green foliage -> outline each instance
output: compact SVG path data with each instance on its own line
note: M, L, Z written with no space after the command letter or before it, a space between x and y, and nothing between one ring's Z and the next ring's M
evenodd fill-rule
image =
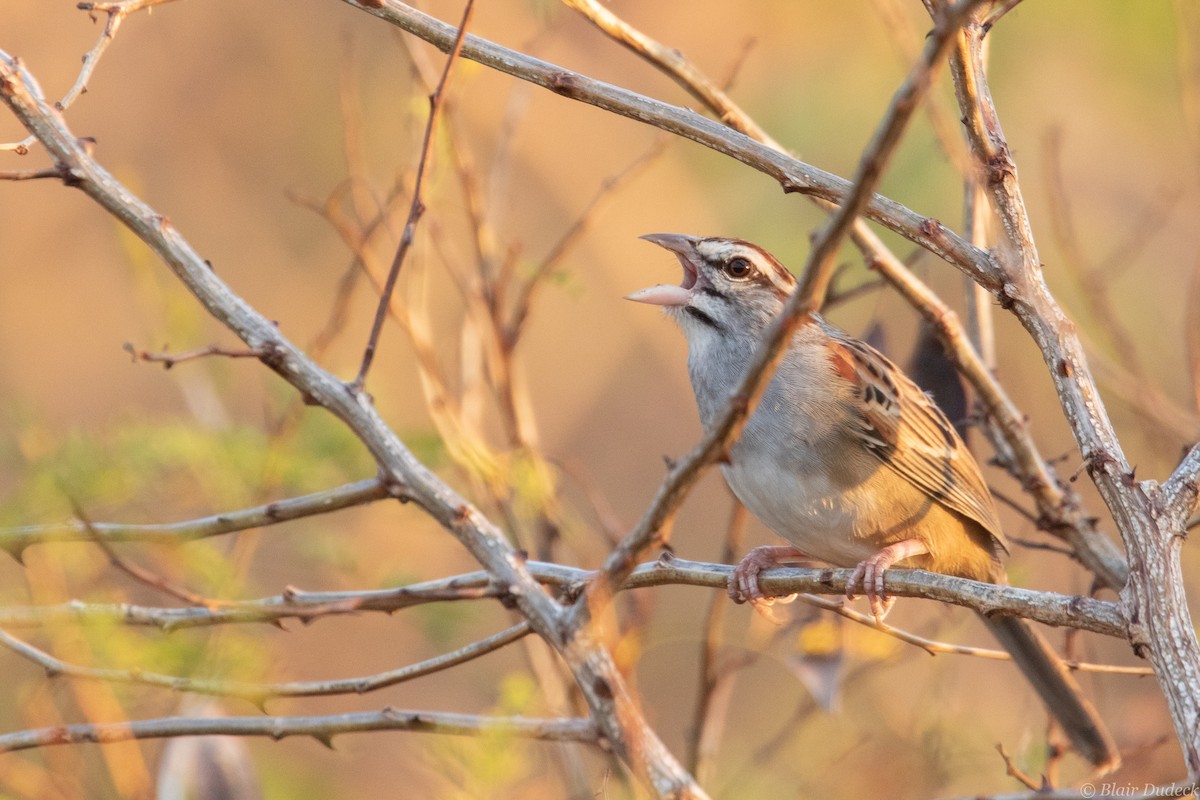
M224 430L204 430L184 420L127 419L96 435L79 429L60 434L31 422L20 436L25 441L23 477L0 513L0 524L15 524L62 517L70 513L72 503L88 516L119 509L141 509L140 517L162 522L165 508L176 518L189 507L199 514L251 505L262 500L261 487L269 481L273 493L297 494L325 488L369 472L366 456L345 430L327 415L305 414L296 437L277 443L257 427L239 426Z
M468 738L440 737L431 741L430 752L445 776L456 783L456 787L441 794L443 800L473 800L480 797L496 798L521 796L519 785L533 776L532 747L507 733L492 733L484 736ZM533 714L539 697L538 686L527 673L509 673L500 679L497 701L491 713L498 716L521 716Z

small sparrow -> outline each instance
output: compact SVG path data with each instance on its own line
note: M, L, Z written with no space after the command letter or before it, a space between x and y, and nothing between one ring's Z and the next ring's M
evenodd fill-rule
M885 596L884 571L895 565L995 583L1007 582L1000 558L1008 549L993 500L976 461L943 413L920 388L884 355L813 314L800 322L776 371L721 469L732 490L750 511L791 545L755 548L741 560L730 579L729 593L736 602L767 602L757 580L760 571L787 562L810 559L854 569L846 591L849 598L860 585L877 619L882 620L895 600ZM684 271L681 285L655 285L627 296L630 300L662 306L681 328L688 342L688 368L703 426L713 425L766 331L796 287L795 277L770 254L745 240L652 233L642 237L675 253ZM1024 619L1000 615L982 620L1010 653L1082 755L1101 770L1115 769L1120 757L1100 719L1052 648Z

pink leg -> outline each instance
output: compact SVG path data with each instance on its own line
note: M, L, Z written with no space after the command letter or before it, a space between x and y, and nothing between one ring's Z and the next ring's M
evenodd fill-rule
M727 589L729 595L736 603L750 602L759 608L760 604L769 605L775 602L789 602L794 599L795 595L784 598L769 598L764 595L758 581L760 571L789 562L810 559L805 553L792 546L762 546L749 551L738 564L729 578Z
M924 543L914 539L908 539L883 548L872 556L858 564L847 583L846 595L850 599L854 599L854 587L861 584L862 589L870 601L871 611L877 621L882 622L894 603L895 598L888 598L884 593L884 571L896 563L911 556L925 554L929 552Z

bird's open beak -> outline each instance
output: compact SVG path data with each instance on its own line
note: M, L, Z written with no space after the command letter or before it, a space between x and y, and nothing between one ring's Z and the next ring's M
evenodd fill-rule
M683 278L680 285L661 284L639 290L626 296L627 300L664 306L682 306L688 304L698 279L696 244L699 238L683 234L660 234L646 234L641 238L656 244L675 253L683 268Z

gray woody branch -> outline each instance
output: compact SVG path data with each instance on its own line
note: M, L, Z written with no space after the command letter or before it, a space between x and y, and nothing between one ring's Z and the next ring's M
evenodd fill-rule
M160 524L129 524L72 520L61 524L24 526L0 530L0 548L20 559L21 553L30 545L49 542L90 541L99 538L107 542L129 542L133 541L176 544L248 529L272 525L305 517L337 511L388 497L388 490L383 480L372 478L299 497L286 499L251 508L238 510L180 522Z
M169 718L141 721L99 724L73 724L0 735L0 753L54 745L85 743L100 743L185 736L223 735L268 737L277 740L292 736L309 736L331 747L335 734L372 731L401 731L469 735L500 735L590 743L596 743L601 738L596 725L587 719L502 718L443 712L412 711L388 707L377 711L306 717L263 717Z
M371 611L390 613L422 604L455 600L508 599L509 588L486 572L479 571L387 590L324 592L289 591L283 595L216 607L162 608L74 603L54 606L0 608L0 627L26 628L44 625L101 621L169 630L229 623L277 623L282 620ZM986 615L1002 614L1020 616L1048 625L1071 627L1126 639L1127 623L1118 603L1090 598L979 582L917 570L893 569L886 573L888 595L931 599L972 609ZM654 562L641 564L626 578L621 590L671 585L688 585L724 591L732 567L665 556ZM774 595L797 593L844 595L851 569L786 568L768 570L760 576L765 590ZM554 563L530 561L524 566L534 580L561 590L566 596L576 596L597 573Z
M1049 291L1017 177L1017 167L1003 133L983 65L982 48L986 27L978 21L963 28L950 65L969 143L1002 224L1003 238L995 250L997 267L1003 272L1001 303L1010 308L1037 344L1055 385L1061 405L1089 473L1120 531L1130 566L1128 581L1120 591L1130 642L1137 653L1150 659L1165 697L1191 778L1200 778L1200 648L1187 605L1180 556L1187 515L1193 501L1200 456L1194 448L1165 485L1137 480L1124 454L1094 382L1078 334Z

